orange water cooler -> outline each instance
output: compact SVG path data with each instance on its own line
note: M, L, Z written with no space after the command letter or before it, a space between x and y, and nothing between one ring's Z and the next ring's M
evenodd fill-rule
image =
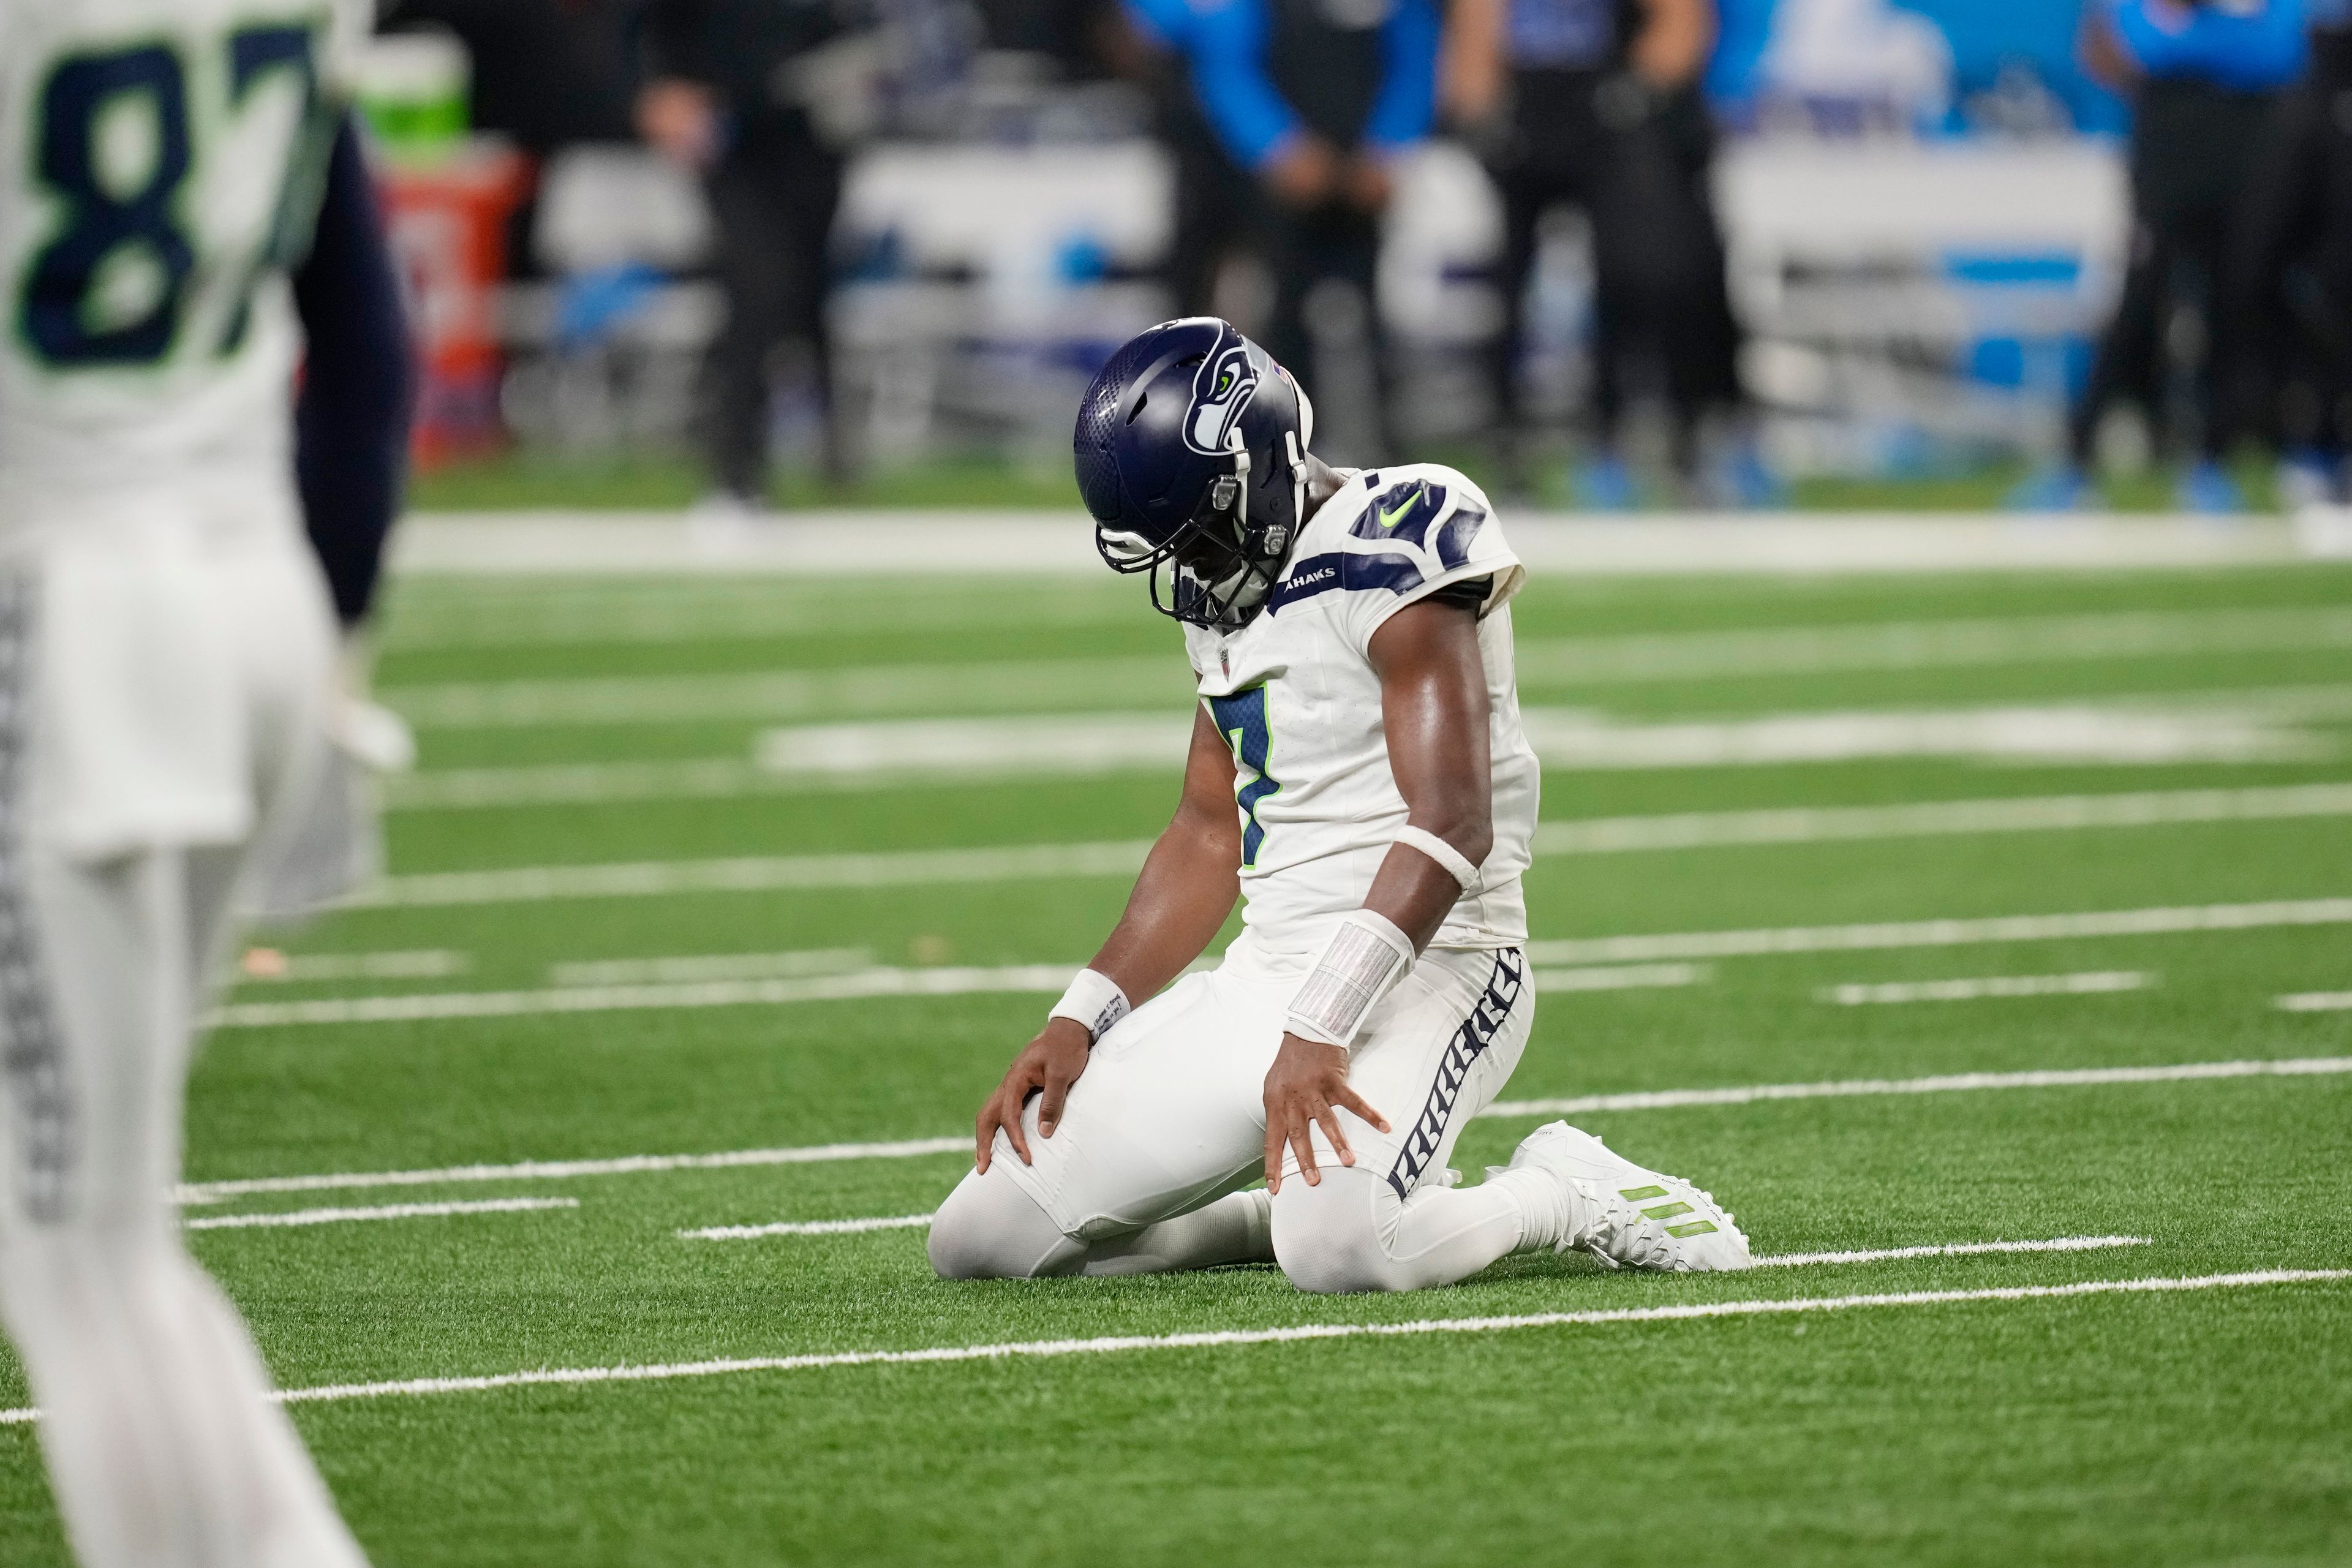
M506 237L509 217L529 191L530 160L494 139L475 136L430 165L381 164L378 171L391 247L404 282L421 370L414 442L415 461L423 468L496 449L503 441L499 396L502 364L498 318L499 290L508 272Z

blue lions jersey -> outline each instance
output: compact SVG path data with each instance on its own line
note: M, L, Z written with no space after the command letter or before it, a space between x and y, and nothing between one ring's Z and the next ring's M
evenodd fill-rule
M1594 68L1612 64L1619 51L1618 0L1511 0L1507 11L1506 43L1509 63L1522 68Z

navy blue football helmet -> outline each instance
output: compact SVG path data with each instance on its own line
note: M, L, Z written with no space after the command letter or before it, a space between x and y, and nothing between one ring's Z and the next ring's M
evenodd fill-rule
M1263 605L1303 522L1313 413L1305 393L1265 351L1223 320L1203 316L1164 322L1137 336L1114 353L1084 395L1073 439L1076 477L1104 561L1121 574L1149 574L1153 606L1181 621L1225 631L1246 625Z

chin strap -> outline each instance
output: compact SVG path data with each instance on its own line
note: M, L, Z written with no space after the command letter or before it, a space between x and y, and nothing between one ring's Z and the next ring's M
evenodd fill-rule
M1268 525L1259 552L1247 547L1251 458L1237 431L1232 438L1233 473L1216 479L1209 502L1219 513L1230 509L1242 563L1235 576L1243 577L1269 565L1276 568L1290 550L1299 519L1304 515L1310 468L1298 430L1285 431L1286 454L1293 489L1292 521ZM1237 584L1228 608L1240 608L1239 596L1245 588ZM1202 584L1202 593L1213 593L1229 577L1219 584ZM1270 575L1262 586L1271 589Z
M1308 466L1298 432L1293 429L1285 433L1293 489L1292 527L1306 516L1306 500L1309 473ZM1286 536L1278 542L1270 540L1269 543L1278 543L1278 552L1287 551L1290 542Z

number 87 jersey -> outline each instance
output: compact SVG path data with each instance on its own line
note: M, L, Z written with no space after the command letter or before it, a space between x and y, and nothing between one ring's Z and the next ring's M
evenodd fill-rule
M352 54L371 25L373 0L7 0L0 5L0 547L47 533L163 515L223 527L285 526L292 521L290 404L300 342L288 274L307 251Z

